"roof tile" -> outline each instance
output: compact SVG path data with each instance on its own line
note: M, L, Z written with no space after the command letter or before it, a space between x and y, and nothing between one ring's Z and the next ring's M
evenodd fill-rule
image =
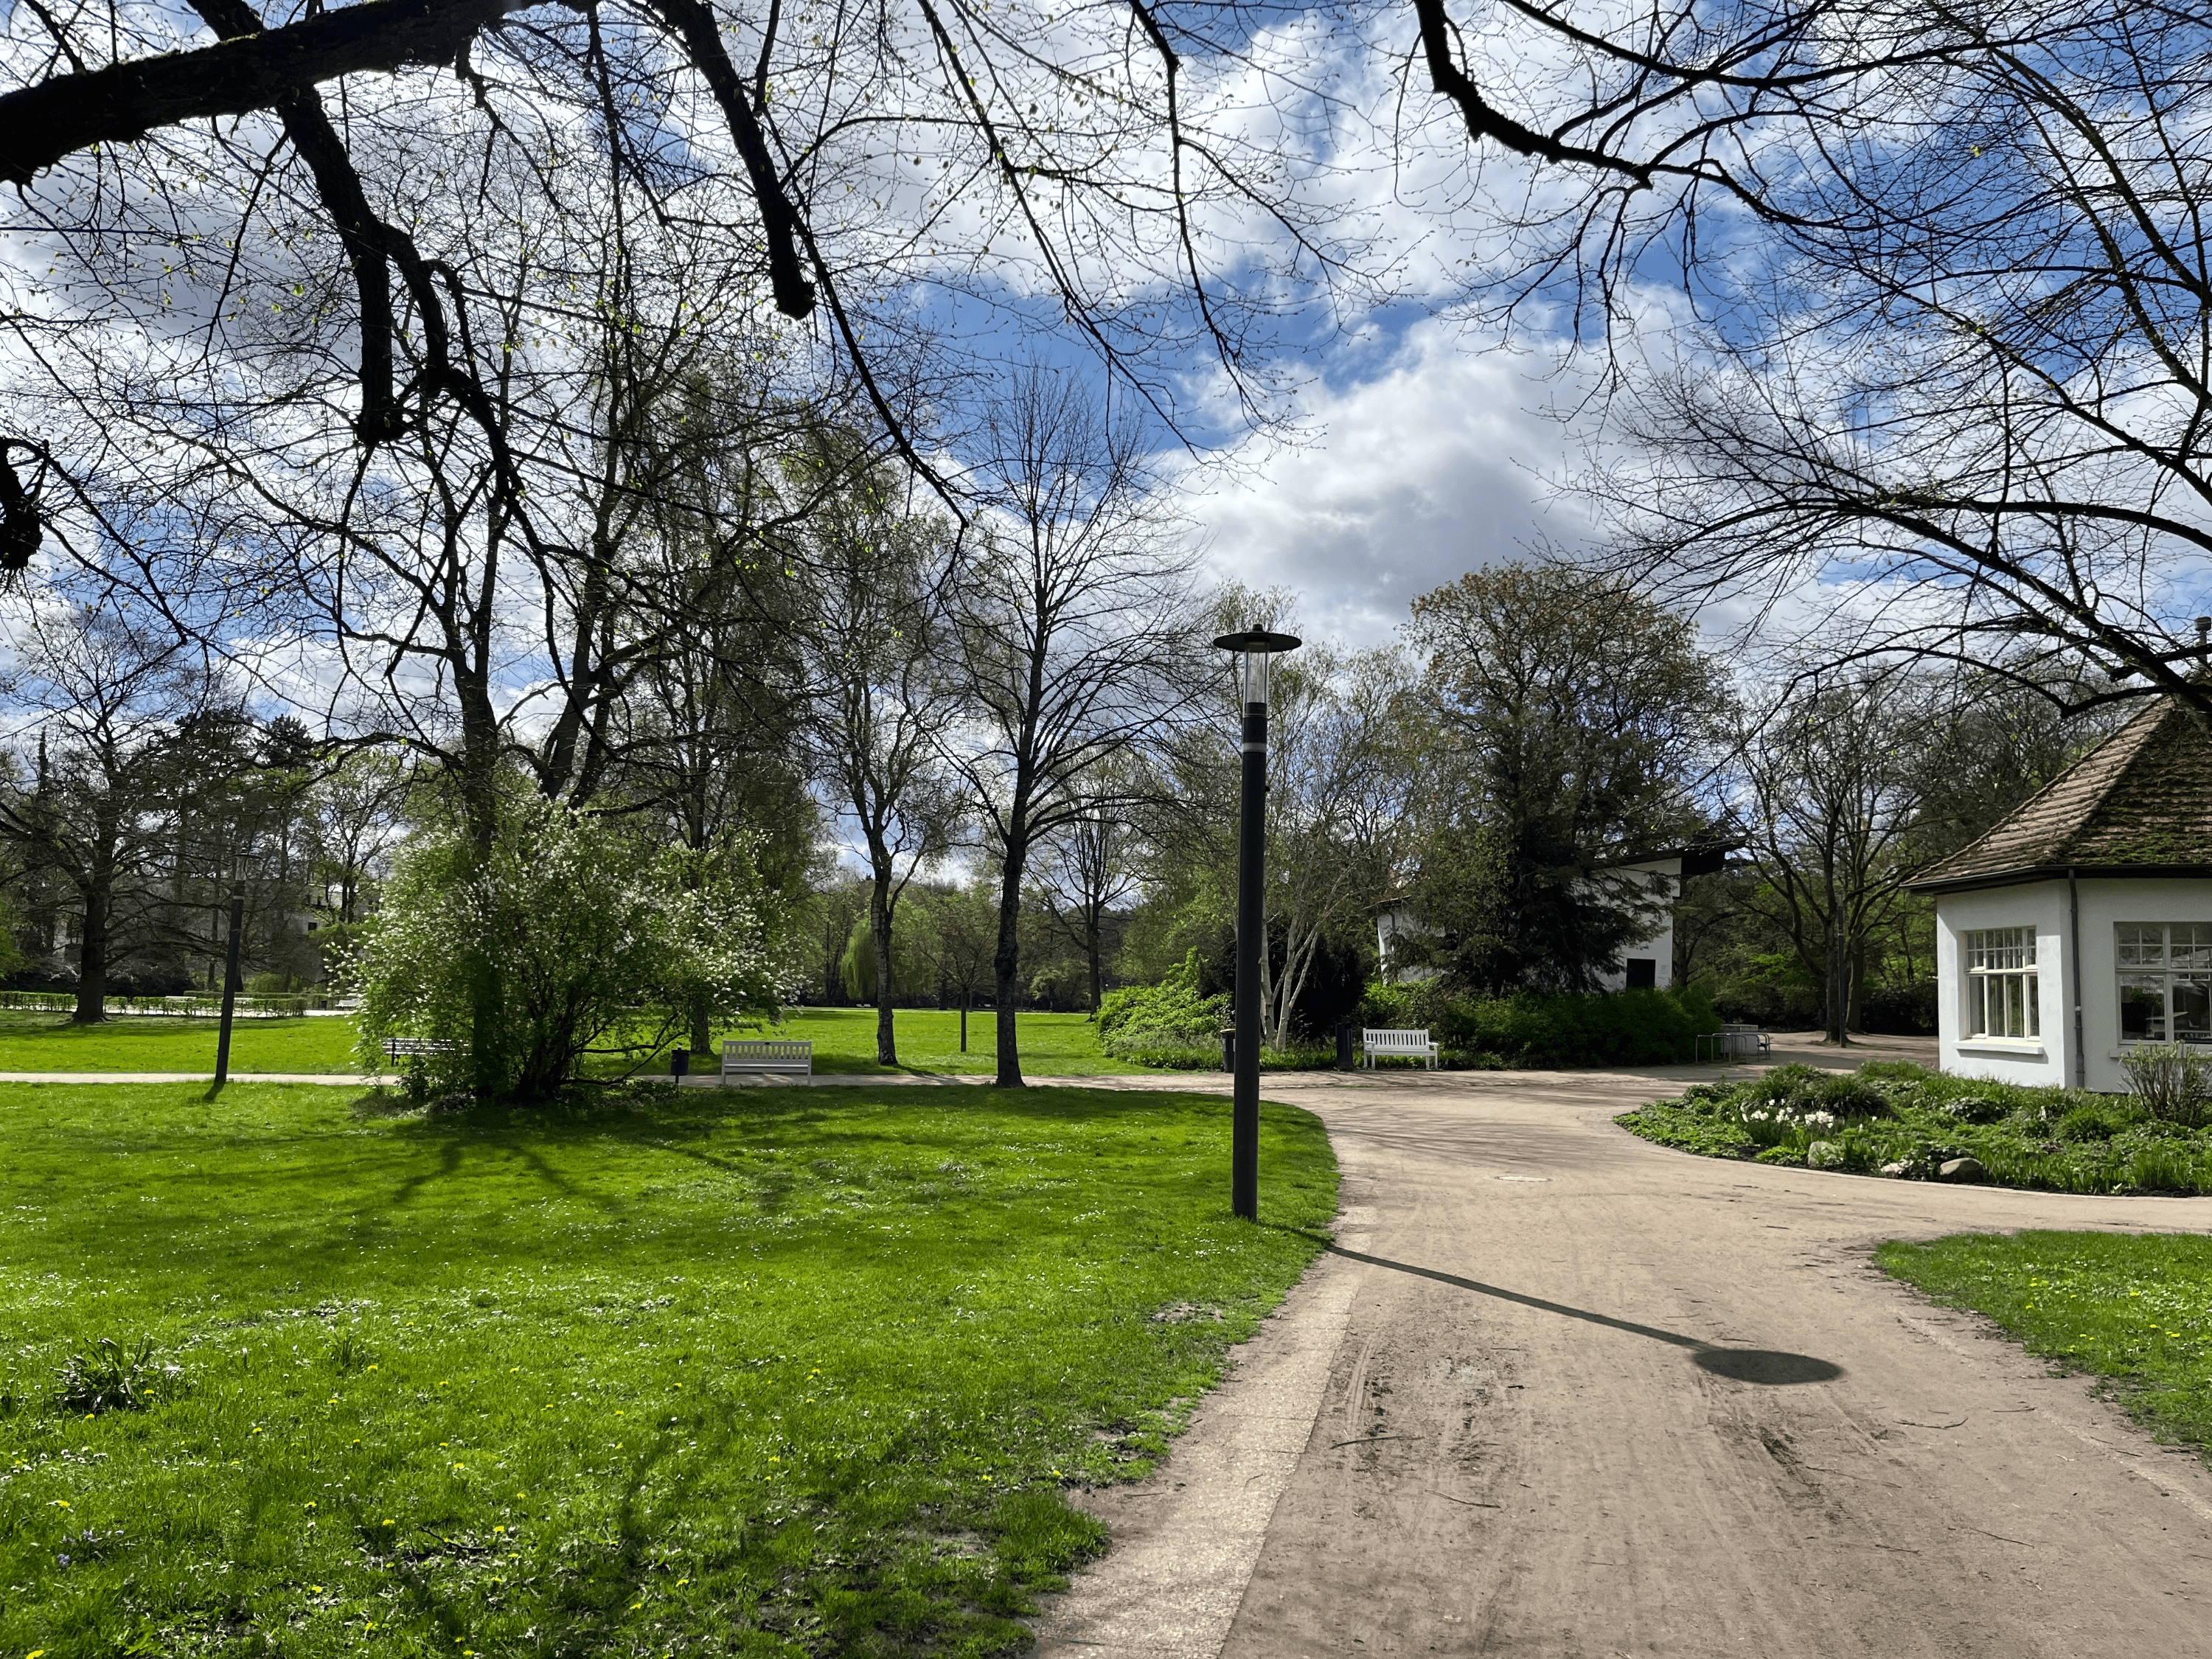
M2104 870L2202 865L2212 875L2212 743L2194 714L2163 696L1982 836L1923 872L1911 884L1923 887L1983 881L2063 866Z

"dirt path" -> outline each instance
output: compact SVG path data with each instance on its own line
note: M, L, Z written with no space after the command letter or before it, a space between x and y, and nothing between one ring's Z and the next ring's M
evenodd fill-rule
M2196 1457L2159 1449L2073 1377L2054 1376L1973 1318L1932 1310L1870 1265L1878 1240L2027 1226L2212 1229L2212 1200L2094 1199L1934 1187L1704 1160L1640 1143L1610 1125L1611 1114L1680 1085L1627 1076L1522 1073L1268 1082L1268 1092L1322 1115L1343 1161L1347 1227L1152 1481L1090 1500L1115 1528L1116 1547L1041 1620L1042 1654L1264 1658L1393 1653L1582 1656L2115 1656L2212 1651L2212 1478Z

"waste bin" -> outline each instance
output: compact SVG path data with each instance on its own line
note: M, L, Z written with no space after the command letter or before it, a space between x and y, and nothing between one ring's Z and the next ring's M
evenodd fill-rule
M1349 1021L1340 1021L1336 1027L1337 1070L1347 1072L1355 1069L1355 1033L1358 1028Z

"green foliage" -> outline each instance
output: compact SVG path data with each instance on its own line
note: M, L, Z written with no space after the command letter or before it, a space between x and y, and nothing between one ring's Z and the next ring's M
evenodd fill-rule
M1904 1062L1876 1062L1847 1075L1792 1065L1735 1085L1697 1085L1675 1100L1654 1103L1615 1120L1643 1138L1710 1156L1740 1157L1915 1179L1933 1179L1943 1161L1967 1154L1979 1160L1995 1184L2084 1194L2144 1192L2212 1193L2212 1129L2197 1130L2150 1118L2129 1100L2066 1089L2027 1087L1943 1076Z
M2033 1354L2112 1380L2124 1407L2163 1438L2203 1448L2212 1444L2212 1240L2201 1234L2156 1235L2027 1231L2003 1236L1964 1234L1923 1243L1885 1243L1875 1254L1881 1267L1945 1305L1974 1310L2002 1325Z
M0 1092L0 1202L15 1217L0 1299L11 1415L0 1510L0 1653L358 1655L988 1655L1025 1644L1018 1617L1103 1538L1063 1492L1140 1475L1315 1254L1336 1199L1328 1141L1310 1115L1269 1103L1261 1117L1262 1227L1236 1220L1226 1207L1227 1113L1218 1097L1060 1089L880 1088L695 1091L635 1085L536 1109L407 1115L390 1097L316 1086L108 1086L13 1085ZM159 1353L187 1355L191 1386L88 1421L22 1379L52 1376L92 1328L145 1334Z
M1501 997L1451 994L1440 981L1371 986L1360 1013L1367 1026L1428 1030L1447 1051L1447 1063L1481 1065L1483 1058L1512 1066L1540 1067L1670 1063L1691 1060L1695 1035L1719 1030L1721 1024L1703 992L1690 987L1595 994L1519 994Z
M146 1409L163 1395L175 1393L183 1376L182 1368L173 1363L157 1363L151 1339L142 1338L135 1346L126 1346L112 1338L101 1337L88 1352L71 1352L63 1364L56 1403L60 1410L76 1416L96 1416L112 1411Z
M1198 990L1200 972L1197 951L1194 947L1175 971L1157 987L1122 987L1104 994L1097 1023L1102 1047L1109 1055L1133 1060L1147 1054L1195 1052L1210 1054L1218 1064L1220 1028L1225 1019L1229 1000L1225 993L1202 997ZM1175 1065L1173 1060L1152 1060L1142 1063Z
M345 967L345 981L361 998L361 1054L365 1067L380 1069L386 1037L430 1037L455 1046L428 1062L434 1083L452 1090L471 1085L488 1049L501 1097L548 1098L574 1077L592 1050L653 1054L704 1006L714 1018L772 1006L777 999L777 944L746 842L702 852L672 844L640 845L620 823L534 796L509 805L491 850L482 854L455 829L426 831L398 861L380 911ZM476 1031L485 976L491 976L495 1029Z
M2121 1064L2133 1093L2145 1112L2153 1119L2192 1128L2203 1127L2212 1116L2212 1065L2201 1052L2184 1043L2138 1044L2124 1054Z
M1650 933L1643 887L1604 872L1605 856L1694 833L1699 816L1680 784L1729 702L1727 673L1699 645L1695 623L1626 586L1568 562L1491 564L1414 599L1411 635L1427 659L1425 716L1436 732L1431 764L1448 814L1431 833L1415 880L1415 908L1433 942L1431 959L1458 987L1484 990L1589 991L1626 945Z

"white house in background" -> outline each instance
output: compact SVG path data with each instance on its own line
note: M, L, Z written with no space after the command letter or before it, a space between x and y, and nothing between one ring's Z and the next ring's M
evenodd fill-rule
M1724 867L1727 853L1741 843L1710 838L1600 866L1600 872L1625 878L1646 895L1642 908L1651 930L1646 938L1625 948L1620 966L1600 972L1603 989L1664 988L1673 985L1674 975L1674 908L1688 878L1717 872Z
M1639 854L1598 866L1600 874L1624 878L1627 885L1644 895L1638 908L1645 911L1650 930L1645 937L1625 948L1620 963L1599 975L1603 989L1668 988L1674 981L1673 908L1687 878L1723 870L1727 853L1740 843L1713 839ZM1434 977L1436 970L1424 966L1395 967L1393 949L1399 939L1411 939L1419 933L1408 902L1400 898L1377 907L1376 917L1378 952L1386 983Z
M2115 1092L2126 1087L2119 1058L2131 1043L2173 1040L2212 1044L2212 744L2190 712L2162 697L1982 837L1923 872L1911 885L1936 897L1941 1066L1948 1073L2027 1084L2072 1085Z

